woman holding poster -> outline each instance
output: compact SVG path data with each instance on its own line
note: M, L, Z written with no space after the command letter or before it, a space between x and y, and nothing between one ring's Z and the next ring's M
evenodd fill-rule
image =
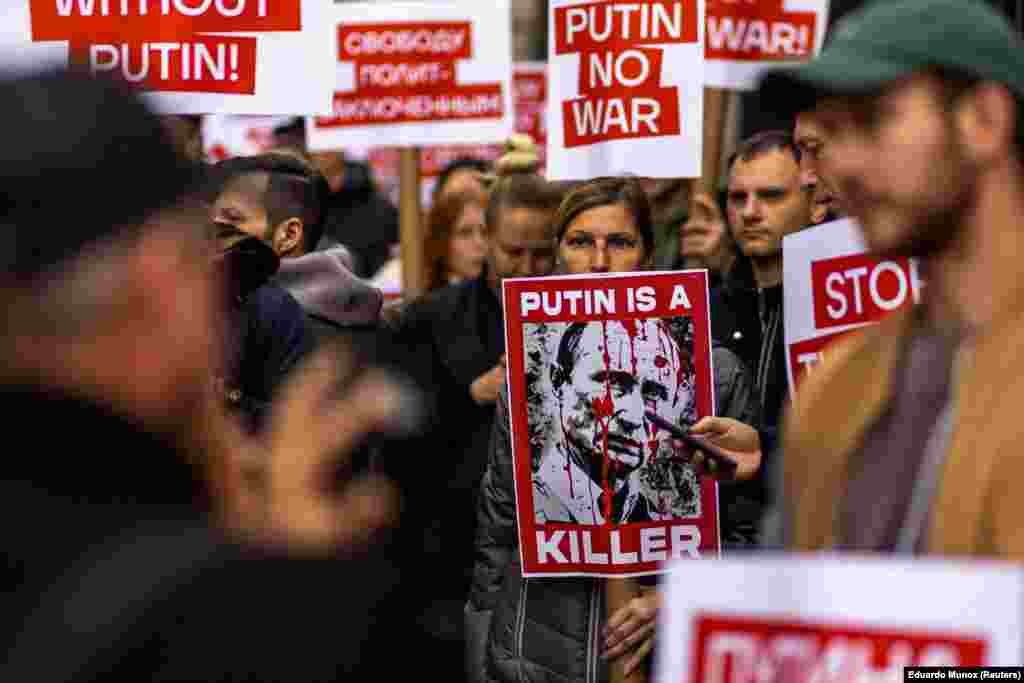
M683 316L637 320L637 328L596 323L542 324L526 328L525 356L528 408L531 412L529 447L535 462L532 484L533 511L536 524L630 524L699 514L702 487L694 470L687 465L657 469L651 464L676 461L671 440L640 434L644 408L666 415L675 423L691 423L696 414L696 374L692 360L694 327L691 319ZM608 661L627 656L626 669L632 671L643 664L653 645L654 617L661 599L652 581L643 594L607 620L603 580L579 577L524 579L516 523L516 489L510 429L508 392L502 392L480 498L474 581L467 610L468 668L473 681L607 681ZM629 178L600 178L582 184L565 199L557 214L558 273L577 275L621 273L647 270L655 250L649 203L637 180ZM748 421L754 419L749 380L742 364L730 351L714 350L714 386L721 414ZM596 291L562 292L561 306L590 311L606 305ZM622 400L601 422L600 408L610 395L621 397L638 390L644 395L639 414L633 415ZM533 415L542 413L561 423L536 440ZM617 371L602 370L610 357L618 358ZM592 447L603 440L605 449Z

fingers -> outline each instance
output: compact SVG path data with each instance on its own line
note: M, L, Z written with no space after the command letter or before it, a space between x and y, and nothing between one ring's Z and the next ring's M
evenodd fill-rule
M603 656L610 661L618 658L637 647L637 645L653 634L655 630L655 623L653 620L645 623L633 622L627 622L627 626L632 626L631 632L624 636L622 640L607 648Z
M271 529L294 552L313 554L340 548L352 548L364 545L380 530L393 524L398 520L399 496L396 486L381 477L369 477L352 483L339 497L308 497L272 508Z
M627 678L633 671L638 669L643 663L643 662L653 649L654 638L652 634L640 645L634 653L627 661L624 668L624 673Z
M695 435L710 436L715 436L724 434L728 432L730 426L726 418L712 417L704 417L696 423L690 428L690 432Z
M609 620L604 630L606 651L603 656L608 659L615 659L634 647L654 631L658 604L658 595L655 591L633 599L626 605L618 610Z

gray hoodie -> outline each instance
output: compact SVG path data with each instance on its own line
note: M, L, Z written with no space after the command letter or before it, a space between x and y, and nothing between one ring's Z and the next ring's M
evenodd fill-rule
M381 291L371 286L354 275L350 268L351 256L344 246L335 246L321 251L315 251L300 257L283 259L275 280L276 284L288 291L301 305L307 315L324 320L338 327L352 327L374 325L379 321L383 298Z

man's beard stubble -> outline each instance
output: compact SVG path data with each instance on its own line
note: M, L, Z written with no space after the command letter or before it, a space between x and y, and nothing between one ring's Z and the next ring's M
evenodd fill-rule
M965 157L956 139L955 131L950 121L943 153L938 161L930 165L931 170L928 184L929 188L940 188L935 194L939 201L907 208L911 214L905 226L905 234L897 243L872 248L873 252L881 258L914 258L926 260L949 250L962 235L965 218L974 207L977 195L978 171ZM861 203L872 203L872 198L864 199L864 194L859 187L849 187L850 191L857 193Z

